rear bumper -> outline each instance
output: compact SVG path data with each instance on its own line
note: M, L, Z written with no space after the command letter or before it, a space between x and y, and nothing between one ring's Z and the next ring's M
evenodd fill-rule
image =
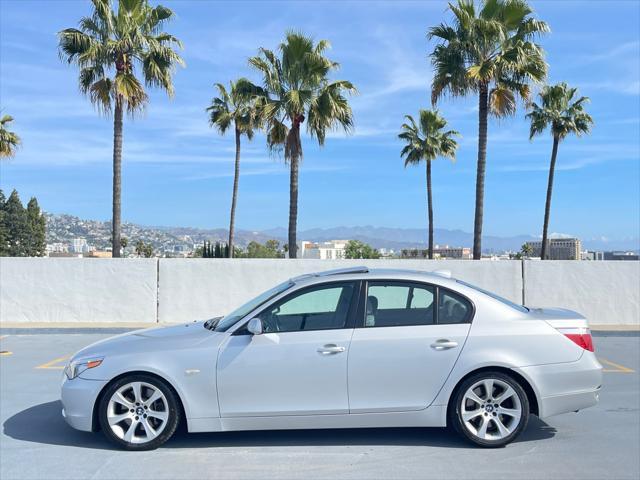
M590 391L573 393L569 394L543 398L541 410L541 418L545 418L551 416L569 412L575 412L582 409L594 406L598 403L600 388Z
M602 384L602 367L593 353L585 351L579 360L574 362L523 367L514 369L530 380L537 391L539 407L539 417L544 418L559 414L572 412L596 405L599 399L599 394Z
M64 375L61 390L61 400L63 407L62 414L68 424L75 429L85 431L92 431L93 427L93 411L96 400L101 390L108 383L104 381L88 380L78 377L70 381Z

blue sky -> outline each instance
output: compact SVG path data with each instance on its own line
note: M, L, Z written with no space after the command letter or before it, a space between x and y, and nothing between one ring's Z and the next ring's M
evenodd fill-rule
M286 30L293 28L333 43L329 55L342 65L334 77L352 80L360 91L352 100L356 126L354 136L333 133L321 149L308 136L303 139L305 155L300 178L299 228L365 225L421 228L426 222L424 167L403 169L397 135L404 115L428 107L431 70L426 56L432 47L425 36L426 28L449 18L445 2L229 2L164 0L178 16L166 29L183 40L186 66L175 75L176 96L170 101L160 92L151 92L151 101L144 115L125 124L123 182L123 219L141 224L204 227L226 227L233 174L233 136L222 137L208 127L205 109L214 93L213 84L242 76L260 80L246 63L259 47L275 48ZM630 239L640 234L640 3L633 1L533 1L537 16L549 23L553 31L542 40L550 67L550 82L567 81L593 100L588 109L597 122L591 137L568 139L560 145L550 231L588 238ZM16 118L13 128L25 142L15 159L1 164L0 186L6 191L17 188L24 200L35 194L45 210L96 219L110 219L112 120L100 116L78 91L76 69L59 61L55 32L76 25L80 17L90 13L89 1L0 0L0 109ZM552 138L546 134L530 142L522 107L514 117L490 122L485 205L484 233L497 235L540 234ZM477 120L476 98L444 101L439 108L452 127L462 133L457 161L438 160L433 168L435 227L473 231ZM269 154L260 134L250 143L244 141L237 220L239 228L260 229L286 225L288 216L288 171L280 159Z

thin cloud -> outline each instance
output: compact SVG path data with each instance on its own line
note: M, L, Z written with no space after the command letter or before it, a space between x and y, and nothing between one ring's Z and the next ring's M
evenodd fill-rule
M249 169L241 172L241 176L283 175L289 175L289 168L284 168L281 164L280 168L272 167L274 168ZM182 177L181 180L186 181L195 181L224 178L229 178L234 176L234 172L215 172L211 173L204 173ZM344 166L317 166L304 168L304 173L321 173L341 171L348 169Z

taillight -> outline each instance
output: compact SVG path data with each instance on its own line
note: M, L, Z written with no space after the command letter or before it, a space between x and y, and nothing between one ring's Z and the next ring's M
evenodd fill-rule
M591 352L594 352L594 348L591 333L588 328L558 328L558 331L582 348Z

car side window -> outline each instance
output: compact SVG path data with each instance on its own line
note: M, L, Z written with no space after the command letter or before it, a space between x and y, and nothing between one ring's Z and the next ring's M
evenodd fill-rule
M463 297L451 291L440 288L439 292L438 321L439 324L455 324L468 322L470 318L472 310L471 304Z
M432 286L408 282L386 281L369 281L366 303L366 310L365 327L385 327L419 325L430 325L434 323L434 314L435 290Z
M262 320L264 332L289 332L311 330L338 329L342 328L346 325L352 300L357 284L353 282L341 282L317 286L294 293L266 309L257 316Z

